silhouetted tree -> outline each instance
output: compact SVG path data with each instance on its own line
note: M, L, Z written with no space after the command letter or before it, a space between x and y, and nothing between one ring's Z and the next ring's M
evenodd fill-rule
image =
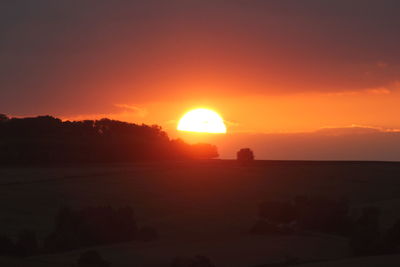
M109 261L104 260L100 254L96 251L95 250L91 250L83 253L82 253L77 261L77 266L80 267L108 267L112 265L108 262Z
M0 123L5 122L6 122L10 119L4 114L0 114Z
M136 238L138 234L138 228L133 209L131 207L127 206L126 207L120 208L116 211L115 219L116 235L115 239L120 242L128 241L132 240Z
M254 155L253 151L249 148L241 148L237 153L237 160L241 162L246 162L255 160L254 159Z
M400 220L396 220L396 222L389 228L385 234L384 238L384 242L385 250L388 253L395 253L400 252Z
M79 228L81 224L81 218L77 216L76 212L66 207L62 207L58 212L55 218L55 228L53 232L47 236L44 240L44 248L47 252L51 252L64 251L78 248L82 245L81 242L81 237L78 235L81 233L81 229Z
M352 221L349 215L349 206L347 200L334 200L326 198L316 197L312 198L302 197L296 197L294 201L297 225L304 229L311 230L343 235L347 235L352 231L353 225Z
M204 144L189 145L181 141L170 140L166 133L158 126L140 125L108 119L77 121L65 121L49 116L41 116L34 118L13 118L9 119L3 114L0 119L0 163L23 163L76 162L118 162L129 161L152 160L188 159L199 158L204 159L213 158L218 156L217 150L215 146Z
M377 207L367 207L363 209L362 215L355 221L354 231L351 237L350 241L350 245L355 255L373 255L378 254L382 252L382 244L380 238L380 227L379 223L380 211Z
M45 237L43 245L44 251L52 253L57 252L66 251L80 248L82 245L80 241L80 237L74 232L64 232L58 231L60 232L54 232Z
M45 238L44 243L44 250L50 252L64 251L84 247L97 245L131 241L136 239L151 240L157 237L157 233L155 229L148 227L143 227L139 233L132 207L127 207L116 209L109 207L88 207L80 210L72 210L68 208L62 208L56 217L55 224L55 228L52 233Z
M347 236L353 231L354 224L349 215L349 206L347 200L333 200L325 198L298 196L292 201L283 202L279 201L268 201L264 202L259 205L259 215L260 219L251 230L251 233L261 234L276 233L291 233L298 230L309 230L342 235Z

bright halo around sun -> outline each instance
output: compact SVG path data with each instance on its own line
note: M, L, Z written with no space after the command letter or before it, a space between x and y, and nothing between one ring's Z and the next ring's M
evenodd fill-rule
M188 112L180 119L177 129L180 131L196 132L203 133L226 133L226 127L222 118L219 114L212 110L203 108L198 108L200 109L195 109Z

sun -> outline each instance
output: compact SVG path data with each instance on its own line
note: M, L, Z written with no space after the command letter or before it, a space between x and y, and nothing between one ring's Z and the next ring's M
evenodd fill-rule
M200 108L189 111L180 119L177 128L180 131L196 132L203 133L226 133L226 127L222 118L219 114L212 110L203 108Z

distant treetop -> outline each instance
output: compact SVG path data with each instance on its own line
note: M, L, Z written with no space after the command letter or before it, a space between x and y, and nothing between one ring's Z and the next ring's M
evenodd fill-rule
M5 122L9 120L9 118L4 114L0 114L0 123L3 122Z
M144 160L196 159L205 159L218 157L217 147L213 145L205 144L190 145L180 140L171 140L161 127L156 125L141 125L104 118L99 120L65 121L49 116L42 116L31 118L10 118L5 115L0 114L0 161L6 163L21 163L28 162L37 163L60 162L126 162Z
M241 148L237 153L237 160L242 162L253 161L254 159L254 155L253 151L249 148Z

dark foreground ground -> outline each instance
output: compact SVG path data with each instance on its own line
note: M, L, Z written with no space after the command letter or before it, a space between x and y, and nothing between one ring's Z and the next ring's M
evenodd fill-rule
M168 266L172 258L179 256L207 255L219 267L250 267L279 262L290 257L316 262L297 266L400 266L400 257L396 255L351 259L347 239L337 236L311 233L286 236L255 236L247 233L257 218L257 204L262 201L273 199L287 200L297 195L322 195L336 198L347 197L351 204L352 212L357 213L363 206L374 205L383 210L382 225L388 226L400 217L400 163L368 162L313 162L259 161L246 165L241 165L234 161L217 160L211 161L123 164L107 164L76 166L28 167L0 167L0 227L2 233L14 235L24 228L35 229L40 240L51 231L57 210L63 206L79 207L90 206L133 206L140 224L151 225L159 231L160 236L156 241L142 243L134 242L99 247L95 248L114 266L132 266L159 267ZM82 250L58 254L34 256L23 260L0 259L0 266L73 266Z

